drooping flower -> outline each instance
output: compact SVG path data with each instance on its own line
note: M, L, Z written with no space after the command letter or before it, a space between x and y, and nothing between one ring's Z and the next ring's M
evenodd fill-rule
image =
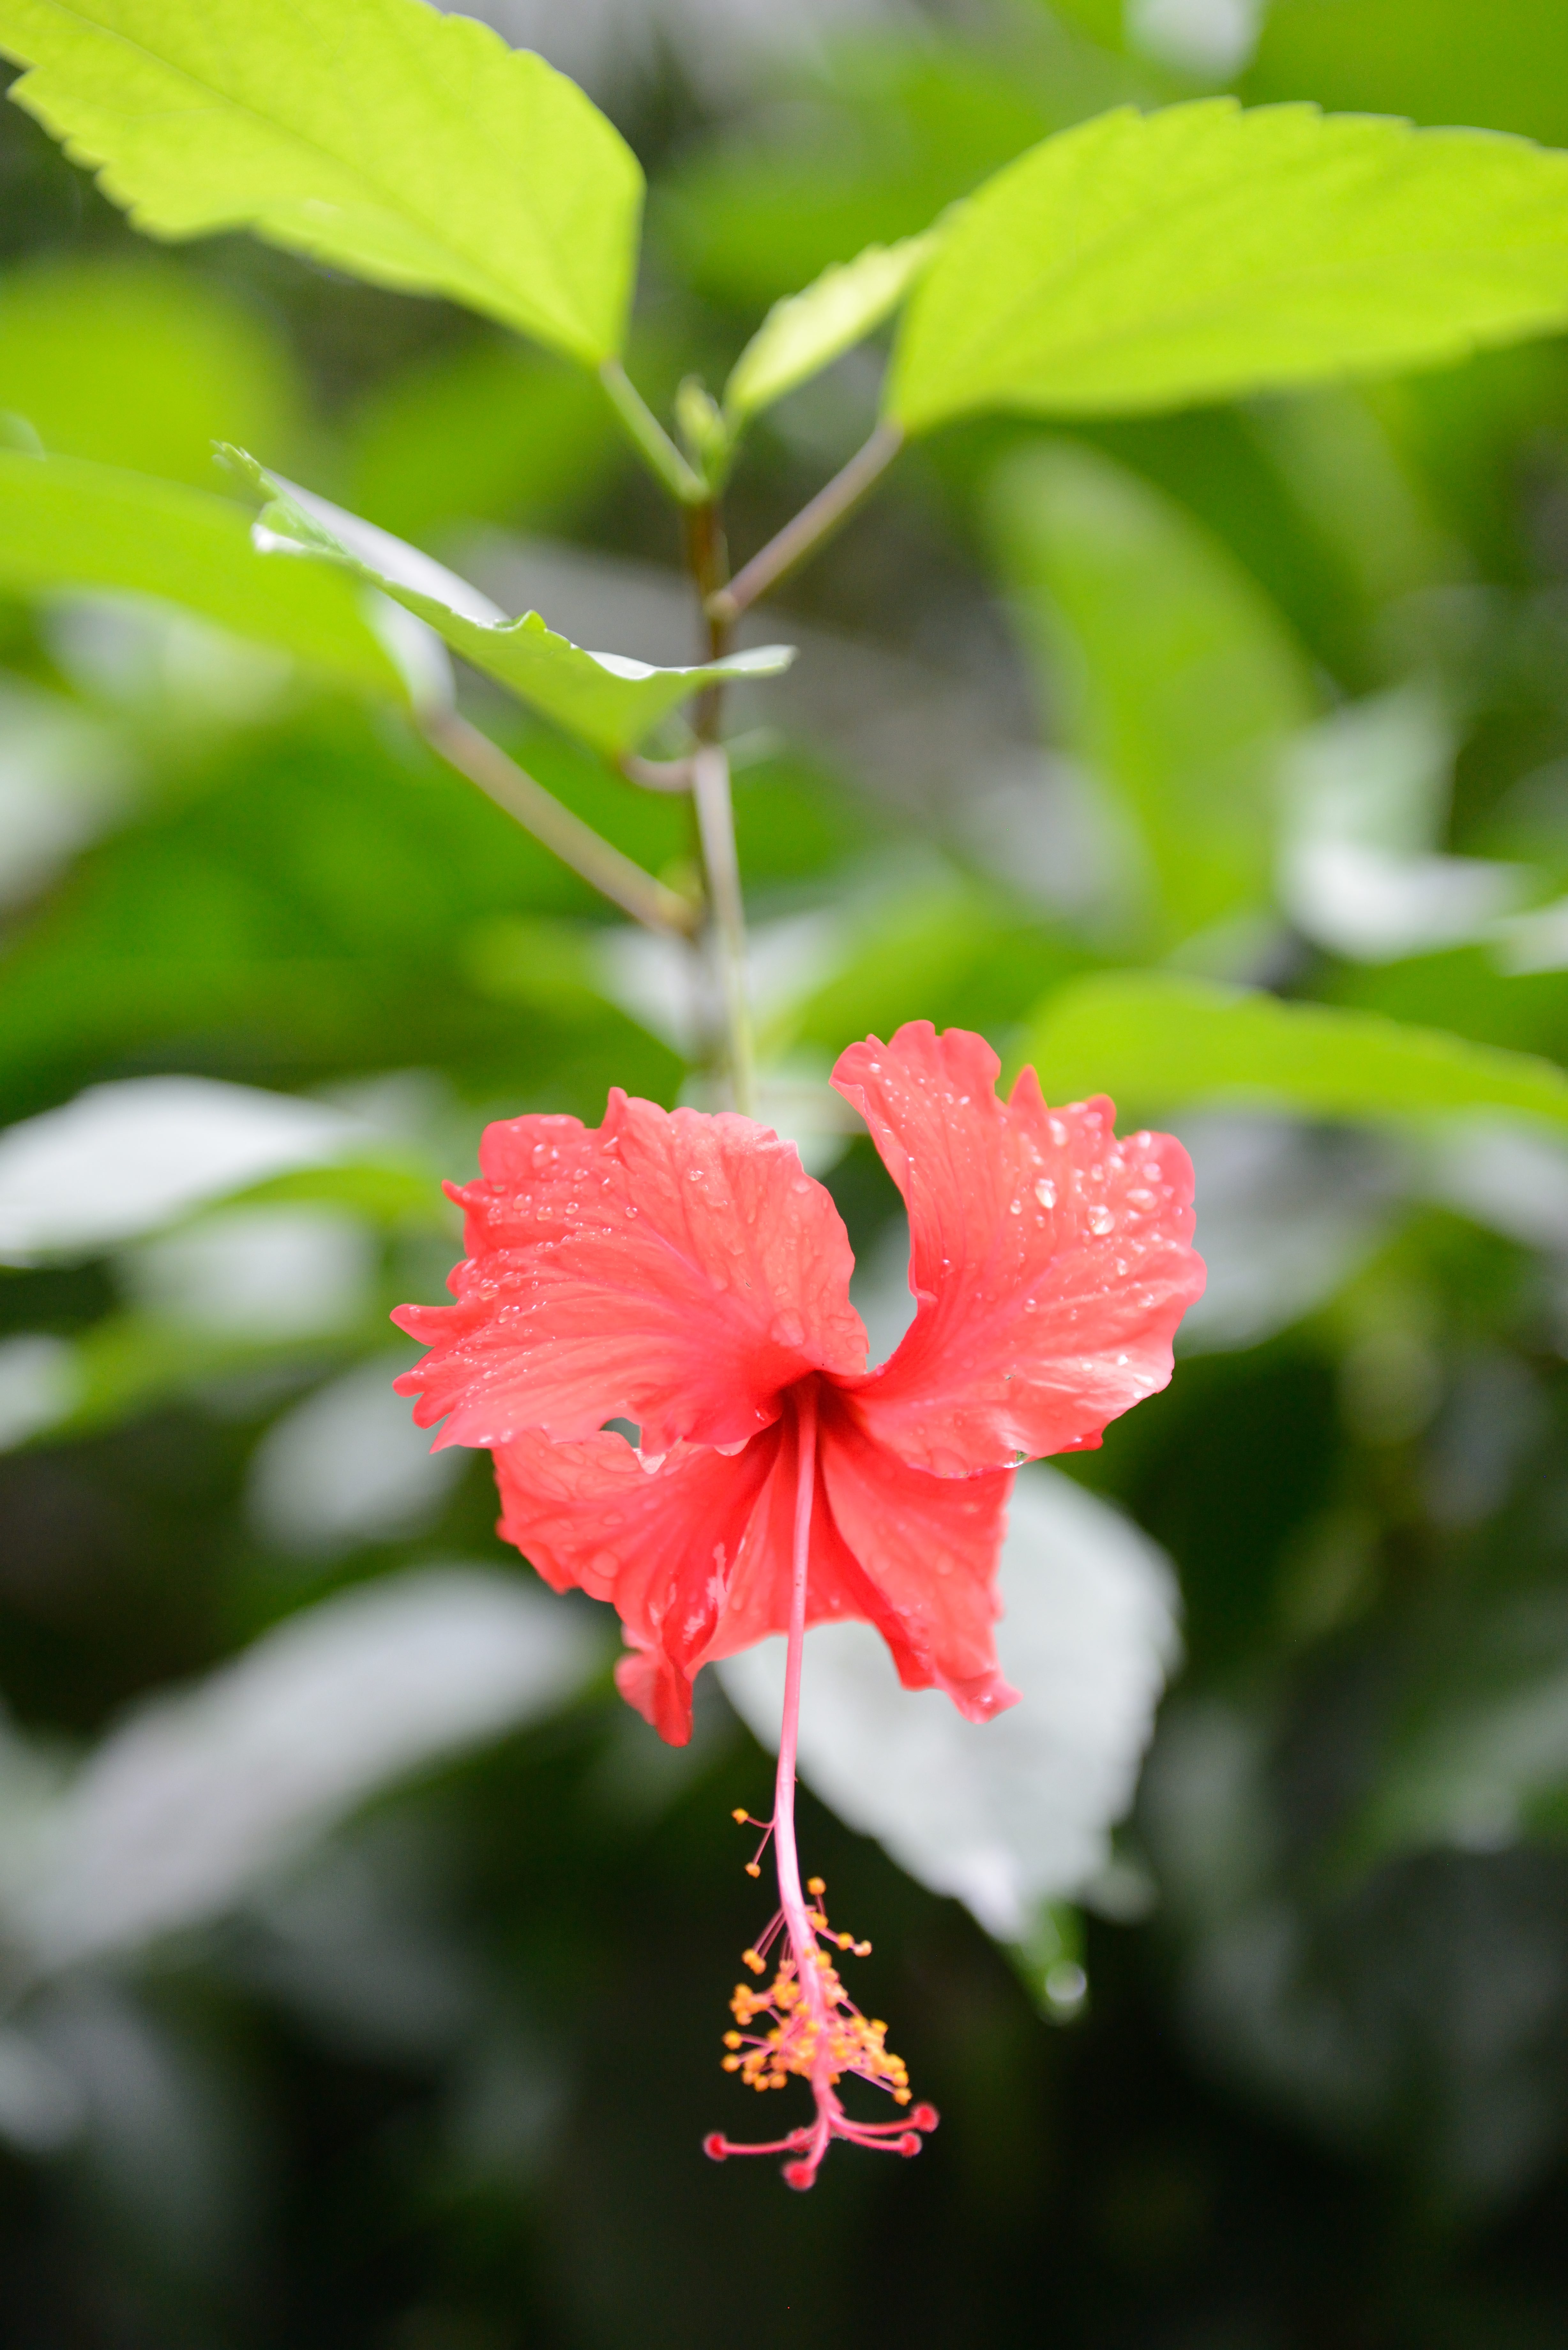
M994 1575L1017 1461L1098 1444L1106 1424L1169 1379L1174 1330L1205 1277L1192 1243L1191 1166L1179 1142L1147 1131L1118 1141L1107 1099L1048 1108L1032 1069L1000 1100L997 1057L980 1036L917 1022L842 1055L832 1082L863 1116L909 1210L915 1320L889 1360L867 1371L866 1331L849 1300L850 1245L829 1193L804 1173L794 1149L743 1116L664 1110L614 1091L601 1128L536 1114L490 1126L481 1145L481 1180L460 1190L468 1254L451 1277L454 1305L402 1308L394 1318L431 1350L399 1384L439 1440L492 1450L503 1502L500 1529L557 1589L575 1585L617 1606L630 1652L617 1671L622 1692L671 1743L690 1737L692 1679L701 1667L780 1631L791 1634L792 1667L774 1821L787 1951L780 2046L817 2093L818 2125L777 2143L805 2151L793 2183L808 2185L830 2135L878 2137L845 2118L832 2088L849 2007L802 1894L793 1837L794 1715L804 1626L848 1616L881 1631L906 1687L940 1687L971 1720L983 1721L1014 1700L996 1662Z
M1097 1444L1106 1423L1168 1380L1173 1331L1204 1277L1191 1243L1191 1169L1179 1143L1145 1133L1117 1142L1107 1100L1049 1110L1027 1069L1005 1104L995 1096L998 1060L981 1037L918 1023L844 1053L832 1082L860 1111L909 1209L916 1318L890 1360L867 1373L866 1333L848 1295L852 1253L830 1193L803 1172L794 1149L743 1117L662 1109L616 1092L597 1131L567 1117L525 1116L486 1129L480 1180L452 1193L465 1210L467 1258L452 1274L453 1306L402 1308L394 1318L431 1350L399 1384L439 1440L492 1449L503 1499L502 1530L557 1589L576 1584L617 1606L633 1652L619 1669L622 1690L672 1743L690 1735L691 1679L701 1666L787 1628L801 1396L815 1393L819 1425L806 1618L864 1617L884 1633L906 1686L940 1686L971 1719L984 1719L1012 1700L995 1662L993 1580L1012 1467L1021 1459ZM640 1429L639 1448L606 1426L618 1419Z

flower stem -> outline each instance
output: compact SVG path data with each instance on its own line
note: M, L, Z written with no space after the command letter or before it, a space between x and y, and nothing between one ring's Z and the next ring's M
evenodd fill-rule
M799 1709L808 1588L810 1538L815 1474L816 1402L814 1384L803 1382L797 1409L797 1480L785 1681L776 1774L774 1821L775 1852L781 1903L797 1958L815 1940L806 1913L799 1870L794 1825L794 1804Z
M830 2080L831 2022L817 1939L806 1907L800 1876L794 1819L799 1709L808 1591L811 1528L815 1479L816 1400L815 1383L803 1382L796 1409L797 1478L785 1681L775 1785L774 1839L780 1902L795 1965L795 1978L816 2030L816 2054L810 2077L816 2114L798 2158L786 2168L785 2178L795 2187L810 2187L844 2110Z
M754 1055L749 998L743 898L735 837L729 761L719 739L722 688L714 684L701 698L694 716L697 748L689 764L699 847L706 890L707 920L702 943L711 974L717 1014L714 1059L722 1061L732 1107L746 1116L755 1116ZM729 575L722 515L716 498L686 510L685 558L698 597L705 660L720 660L726 650L730 623L709 613L709 602Z
M732 1107L748 1117L755 1116L754 1055L746 972L746 942L742 896L734 832L729 763L723 748L716 743L701 743L693 757L693 795L709 897L710 917L708 943L716 975L723 1019L723 1048Z

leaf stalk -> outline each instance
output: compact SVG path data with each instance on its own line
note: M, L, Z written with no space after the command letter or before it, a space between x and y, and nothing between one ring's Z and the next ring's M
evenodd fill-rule
M600 382L634 445L660 483L684 506L696 506L709 500L710 490L702 476L695 470L639 394L618 359L605 360L598 370Z
M575 815L480 730L454 712L432 712L421 722L424 737L440 756L504 809L556 858L632 919L656 932L691 938L701 920L701 909L645 871Z
M730 583L709 595L704 603L711 622L727 629L763 594L819 548L844 522L897 456L904 442L903 428L892 421L883 421L835 477L738 572Z

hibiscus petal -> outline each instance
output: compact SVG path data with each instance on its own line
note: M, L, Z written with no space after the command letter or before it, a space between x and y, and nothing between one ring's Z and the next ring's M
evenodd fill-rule
M576 1586L616 1606L634 1655L623 1660L616 1676L623 1692L670 1743L683 1744L691 1733L691 1679L712 1636L759 1501L779 1461L780 1431L772 1429L732 1456L698 1446L679 1445L652 1471L623 1438L611 1432L557 1445L532 1432L514 1439L494 1452L503 1512L498 1528L558 1591Z
M955 1480L911 1468L868 1436L846 1398L825 1382L818 1389L818 1441L808 1576L807 1624L862 1620L881 1633L905 1687L942 1689L969 1720L986 1721L1018 1698L998 1669L994 1645L995 1584L1013 1477L1012 1469ZM762 1489L722 1607L701 1654L690 1659L691 1671L787 1631L789 1624L798 1452L794 1412L763 1441L777 1443L774 1464ZM629 1697L628 1659L617 1676Z
M995 1653L996 1576L1013 1476L1011 1468L953 1479L909 1466L867 1433L849 1400L824 1388L820 1441L822 1484L835 1529L857 1565L855 1604L839 1612L866 1617L886 1638L906 1688L940 1687L970 1721L987 1721L1019 1697L1001 1675Z
M865 1366L866 1333L848 1300L850 1245L829 1193L803 1171L794 1148L744 1117L664 1110L613 1090L602 1128L586 1129L573 1118L529 1116L489 1127L481 1148L482 1180L453 1194L465 1208L467 1260L452 1274L453 1307L401 1307L393 1319L432 1350L398 1386L421 1397L415 1417L425 1426L446 1419L440 1443L496 1446L532 1428L556 1440L584 1440L620 1416L639 1425L644 1451L660 1455L682 1439L716 1445L742 1443L778 1418L781 1390L815 1368L853 1375Z
M1143 1132L1117 1141L1108 1099L1048 1109L1033 1070L1024 1070L1006 1104L995 1095L998 1057L979 1035L909 1023L886 1046L873 1038L841 1055L832 1082L864 1117L909 1209L916 1318L889 1362L850 1386L862 1424L908 1463L950 1478L1097 1442L1106 1423L1169 1380L1176 1326L1204 1286L1204 1264L1192 1247L1192 1168L1174 1138Z

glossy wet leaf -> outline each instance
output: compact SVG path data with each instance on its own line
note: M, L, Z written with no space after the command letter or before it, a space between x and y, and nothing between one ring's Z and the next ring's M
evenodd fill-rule
M1556 326L1568 315L1568 157L1507 138L1463 130L1416 131L1396 121L1283 106L1242 112L1231 99L1204 99L1145 115L1119 109L1047 140L1000 172L968 203L909 304L889 374L887 411L912 432L987 408L1049 414L1127 412L1223 398L1255 390L1431 363Z
M531 52L512 50L489 26L410 0L338 0L317 16L275 0L2 0L0 50L28 69L11 90L145 233L171 240L238 229L378 284L448 296L594 366L618 350L631 287L642 188L641 170L619 135L576 86Z

